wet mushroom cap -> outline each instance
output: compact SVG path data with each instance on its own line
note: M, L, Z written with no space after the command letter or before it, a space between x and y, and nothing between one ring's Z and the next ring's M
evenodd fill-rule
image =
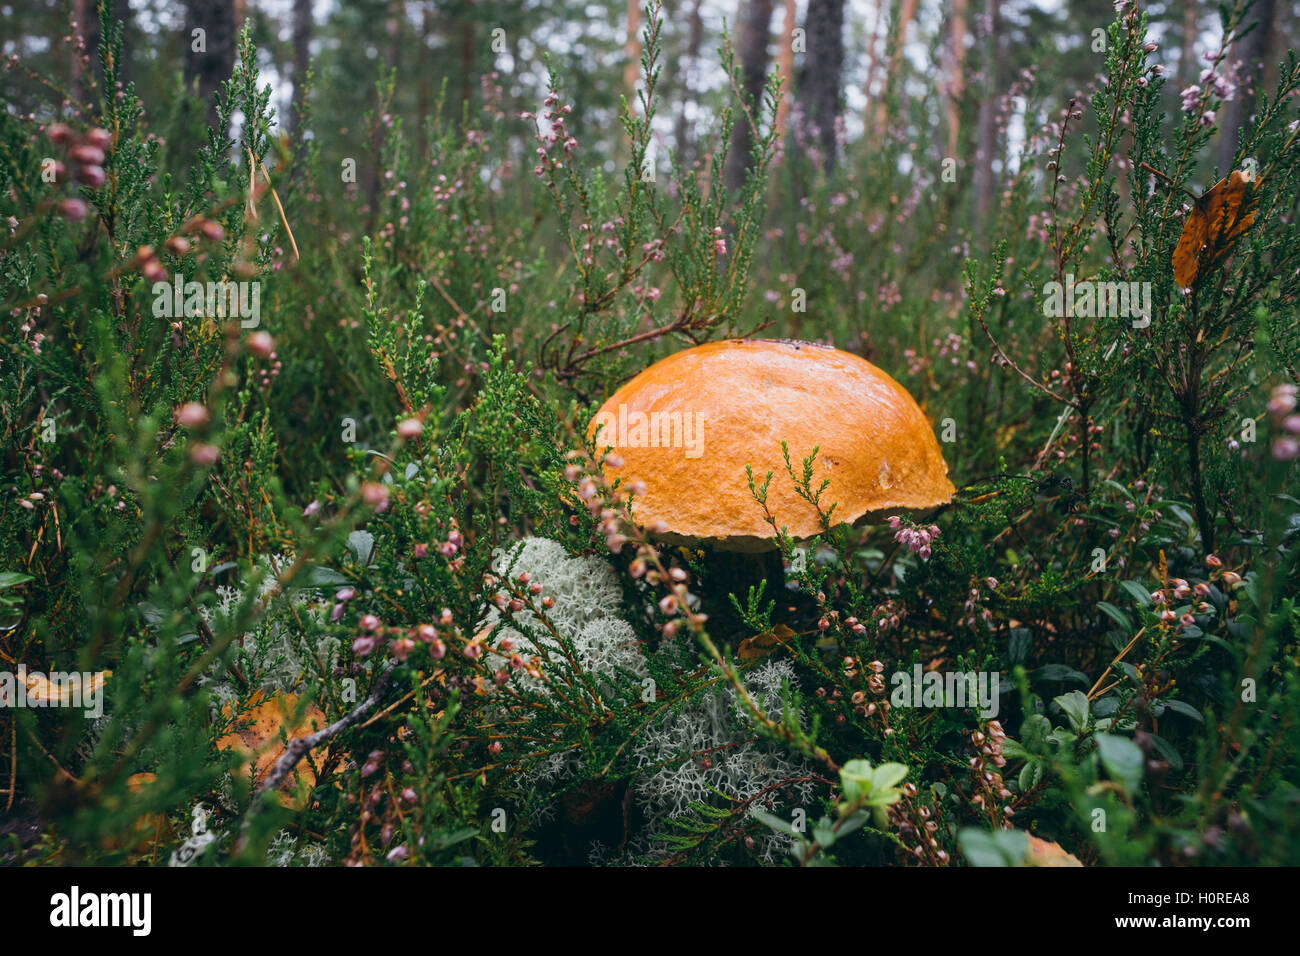
M642 371L610 397L588 426L599 450L613 446L616 461L603 466L606 480L621 479L627 489L640 480L646 489L634 503L634 520L648 529L663 521L663 540L687 542L703 538L721 550L758 551L775 548L774 533L749 489L745 465L752 465L756 487L773 471L766 506L793 538L804 539L822 532L816 509L798 494L783 457L782 442L787 442L794 474L802 476L802 461L817 447L811 481L812 491L829 480L821 499L824 509L835 503L832 523L853 522L902 509L928 509L949 502L955 490L930 423L910 394L887 374L860 357L825 345L788 341L736 340L704 344L672 355Z

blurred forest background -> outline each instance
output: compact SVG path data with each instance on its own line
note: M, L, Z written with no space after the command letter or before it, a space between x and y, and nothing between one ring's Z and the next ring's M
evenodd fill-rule
M1094 88L1103 62L1097 36L1113 18L1114 4L1103 0L976 0L871 2L867 0L669 0L664 4L662 106L653 135L657 162L666 168L669 150L687 161L705 159L720 110L732 92L718 54L724 39L733 43L746 93L756 95L767 71L779 71L787 86L777 125L794 124L807 133L788 145L810 151L825 169L882 146L886 131L926 150L909 161L937 166L944 157L958 160L976 219L989 217L996 184L1017 168L1020 145L1049 118L1050 108L1025 102L1025 87L1031 74L1043 104L1059 105ZM617 115L622 96L634 103L645 16L635 0L539 0L388 2L381 0L278 0L271 2L111 0L112 15L124 24L122 82L135 82L161 130L164 116L178 121L168 132L204 141L203 121L215 118L215 90L234 70L238 29L250 17L263 75L274 86L272 104L286 133L296 129L302 98L310 93L315 121L309 134L331 158L378 152L361 120L377 103L374 78L390 73L397 81L383 108L411 128L420 128L441 100L446 116L477 115L485 84L499 88L507 116L536 108L546 91L547 61L563 75L574 110L569 128L587 152L613 170L625 146ZM0 6L0 49L49 76L67 77L71 94L85 89L83 50L97 50L98 29L92 0L30 1ZM1259 0L1250 13L1257 25L1234 50L1242 95L1227 102L1213 158L1224 168L1230 163L1242 119L1251 113L1255 79L1274 89L1277 62L1296 42L1297 4ZM1190 1L1144 4L1169 80L1165 85L1170 112L1177 112L1178 92L1197 81L1205 65L1198 55L1222 36L1216 5ZM12 110L31 111L43 97L35 78L8 73L3 93ZM738 187L749 151L747 125L736 124L727 184ZM532 132L521 126L511 140L511 160L528 165ZM176 76L210 108L200 116L181 98ZM884 121L902 106L909 109L909 123L893 130ZM193 51L192 30L205 30L205 51ZM369 196L378 189L380 168L370 163Z

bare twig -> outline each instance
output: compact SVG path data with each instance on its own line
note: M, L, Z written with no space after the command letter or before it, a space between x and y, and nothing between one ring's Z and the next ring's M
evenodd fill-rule
M312 734L290 740L285 751L258 789L258 794L277 788L285 779L301 759L311 750L332 739L359 721L377 705L387 691L393 670L397 665L397 660L390 660L384 668L367 698L349 713L334 723Z

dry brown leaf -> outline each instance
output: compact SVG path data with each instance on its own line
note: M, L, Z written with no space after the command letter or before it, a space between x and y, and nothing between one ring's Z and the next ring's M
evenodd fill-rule
M740 660L751 660L766 656L785 646L795 635L793 631L784 625L779 624L772 627L771 631L748 638L741 642L737 650L737 655Z
M28 673L26 677L26 695L28 700L54 706L70 707L76 704L74 687L62 682L57 688L43 673ZM83 702L87 696L98 694L112 671L101 671L91 675L89 682L80 687Z
M1252 178L1249 173L1238 170L1214 185L1198 198L1187 216L1181 236L1172 256L1172 263L1175 280L1180 288L1189 288L1201 274L1226 254L1231 244L1252 225L1254 217L1251 198Z
M1064 850L1059 844L1029 834L1029 852L1025 865L1033 867L1083 867L1082 863L1078 858Z
M248 757L236 772L246 780L251 768L253 785L259 785L286 751L287 740L310 734L329 725L324 713L312 704L308 704L303 717L295 723L291 719L298 706L298 697L291 694L266 694L260 691L249 701L249 709L234 720L231 729L217 741L218 749L239 752ZM302 808L315 781L315 775L307 760L299 762L280 788L281 803L296 809ZM229 715L231 710L227 704L222 713Z

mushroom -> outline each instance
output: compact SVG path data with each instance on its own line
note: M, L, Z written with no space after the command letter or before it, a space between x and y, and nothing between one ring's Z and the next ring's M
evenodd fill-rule
M836 503L832 522L853 522L899 509L927 509L949 502L955 490L929 421L909 393L888 375L861 357L824 345L795 341L733 340L702 345L672 355L647 368L614 393L593 418L590 428L598 447L613 447L620 461L602 467L607 481L643 482L645 492L634 500L634 518L643 527L667 527L661 538L673 544L704 540L720 551L762 552L776 548L775 533L747 487L746 466L751 465L757 486L773 471L766 506L793 539L806 539L822 532L816 508L798 494L783 459L782 442L786 442L796 474L802 474L802 461L816 448L811 488L829 481L821 500L824 509Z
M777 550L776 532L749 490L745 466L752 466L756 488L773 472L767 495L767 509L793 539L807 539L824 531L816 508L799 493L787 469L781 443L788 445L790 465L802 477L803 460L816 449L811 482L814 493L825 480L822 509L835 505L831 523L857 523L901 509L929 509L950 501L955 490L930 422L909 393L890 376L861 357L824 345L799 341L731 340L689 348L651 365L615 392L594 416L588 429L599 449L614 448L614 454L601 465L606 481L621 479L625 488L644 485L633 501L633 517L640 526L659 530L658 538L672 545L701 541L720 551L759 553ZM765 576L780 576L769 562Z

